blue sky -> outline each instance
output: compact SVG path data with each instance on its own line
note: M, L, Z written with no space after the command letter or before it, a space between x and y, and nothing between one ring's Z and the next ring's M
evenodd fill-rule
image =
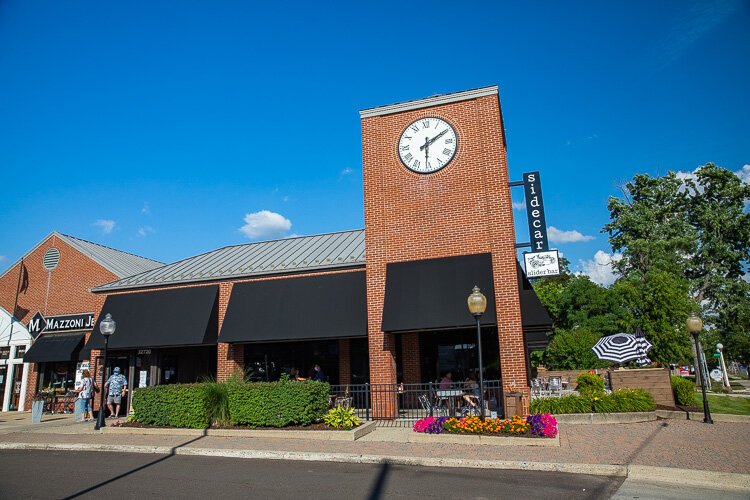
M609 280L606 263L610 248L600 228L608 221L607 198L636 173L663 174L670 170L689 172L709 160L750 178L750 77L750 3L741 1L521 2L433 2L265 3L257 7L250 2L37 2L6 0L0 2L0 171L5 182L0 202L0 273L53 230L166 262L227 245L255 240L363 228L360 109L495 84L499 85L507 137L511 179L533 169L541 172L550 238L578 270L587 270L600 281ZM517 211L519 241L528 239L524 211ZM522 189L514 188L514 199L522 201Z

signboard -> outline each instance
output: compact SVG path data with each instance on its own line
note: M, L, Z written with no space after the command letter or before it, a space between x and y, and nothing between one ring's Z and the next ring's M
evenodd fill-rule
M560 275L559 256L557 249L552 251L524 253L525 267L527 278L534 278Z
M29 332L35 340L42 332L60 332L93 329L95 322L95 313L85 313L45 317L38 311L31 319L27 326Z
M526 207L532 252L545 252L549 250L547 232L542 195L540 177L539 172L523 173L523 182L525 194Z
M713 369L712 371L711 369L710 375L711 379L718 382L722 380L723 376L721 370L717 369Z

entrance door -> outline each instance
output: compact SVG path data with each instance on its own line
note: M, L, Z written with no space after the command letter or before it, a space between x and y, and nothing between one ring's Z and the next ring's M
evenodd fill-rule
M148 387L152 385L152 377L151 373L152 361L151 349L146 349L142 350L139 350L135 360L135 366L134 379L131 386L135 389L143 387Z
M12 376L12 384L11 389L12 393L10 401L10 405L9 409L12 411L15 411L19 409L19 404L20 400L22 383L23 371L23 364L13 364L15 365L10 365L13 373Z
M130 389L132 385L130 365L130 356L126 355L115 355L117 356L107 357L107 381L113 373L115 367L120 367L120 373L126 377L128 383L126 387ZM119 416L128 416L128 414L131 392L127 392L125 397L123 397Z

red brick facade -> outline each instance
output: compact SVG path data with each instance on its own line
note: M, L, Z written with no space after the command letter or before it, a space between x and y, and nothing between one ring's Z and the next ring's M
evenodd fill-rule
M364 195L367 260L367 282L370 371L371 383L396 383L396 375L394 335L384 332L381 327L385 290L386 268L387 263L483 253L492 253L501 368L504 388L527 388L525 350L522 332L516 268L515 236L502 117L497 94L378 116L365 116L362 120ZM454 126L458 137L457 154L448 166L432 174L418 174L407 169L396 154L399 136L410 123L420 117L440 117ZM415 340L405 341L411 350ZM404 352L404 357L413 358L413 353ZM410 379L418 375L409 372Z
M28 288L18 295L18 307L14 316L24 324L39 310L45 316L92 312L98 313L103 303L103 297L97 296L89 292L90 288L118 279L116 275L69 245L60 238L53 234L40 243L23 261L28 273ZM14 305L21 267L20 262L9 269L0 279L0 305L13 315ZM28 367L28 376L26 390L25 409L29 409L37 387L37 365L32 363ZM43 256L50 247L56 247L60 253L59 266L50 273L43 268Z

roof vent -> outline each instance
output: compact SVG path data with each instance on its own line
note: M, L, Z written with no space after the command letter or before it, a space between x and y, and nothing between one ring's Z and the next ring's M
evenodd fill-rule
M43 264L44 268L48 271L52 271L58 266L60 259L60 253L58 249L54 247L50 247L45 253L43 257Z

